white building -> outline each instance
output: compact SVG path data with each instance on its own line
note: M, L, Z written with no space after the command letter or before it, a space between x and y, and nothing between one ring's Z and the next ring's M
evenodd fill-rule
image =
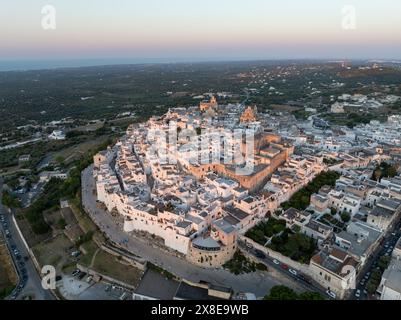
M51 140L65 140L66 138L65 133L63 131L59 130L55 130L47 137Z

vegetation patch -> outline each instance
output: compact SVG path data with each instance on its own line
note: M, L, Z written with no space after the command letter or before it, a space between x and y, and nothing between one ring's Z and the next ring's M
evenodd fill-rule
M317 250L317 246L315 240L303 234L299 233L295 233L288 229L279 235L272 238L271 243L267 246L275 251L279 252L295 261L302 263L309 263L311 258Z
M236 275L248 273L255 272L258 268L256 263L251 261L244 256L241 252L241 251L237 250L234 255L233 258L224 264L223 267L228 270L232 273Z
M13 266L12 260L5 242L0 231L0 301L8 296L9 296L17 283L18 279L17 275Z
M281 207L285 210L290 208L294 208L300 210L305 210L310 204L310 199L311 195L318 192L320 188L326 185L330 186L334 186L336 181L339 179L340 175L339 173L332 171L323 172L318 175L306 186L292 196L290 200L282 204Z
M374 171L372 176L372 180L377 181L381 181L382 178L392 178L396 176L397 174L397 172L398 166L391 165L385 162L383 162L379 165L378 165Z
M369 294L374 294L379 286L381 281L382 275L387 268L390 262L391 258L392 257L382 256L379 260L377 268L373 271L369 280L366 285L366 289Z
M261 222L251 229L246 232L245 236L262 245L266 245L265 244L268 238L270 238L274 235L279 233L285 230L286 228L286 223L284 220L280 220L272 218L271 218L266 222Z
M53 208L57 208L59 205L59 200L64 198L67 199L73 199L80 196L81 178L81 171L83 170L92 163L93 155L99 151L105 149L112 141L108 140L94 151L89 153L84 157L74 163L74 167L70 171L68 179L64 181L57 179L51 179L46 185L40 198L35 201L25 212L25 215L34 233L39 234L47 233L50 229L43 216L43 211Z
M100 249L97 253L92 265L91 268L97 272L115 279L122 282L135 286L137 286L143 273L144 272L130 265L123 263L116 257Z
M176 277L170 272L150 262L147 262L147 267L152 270L161 274L165 277L169 279L175 279Z
M282 285L278 285L280 286L275 286L271 289L269 294L264 297L264 300L325 300L320 293L314 292L306 292L299 294L298 294L292 289Z
M39 244L32 248L34 254L41 266L46 265L51 265L56 268L62 267L63 264L71 262L72 258L69 253L70 249L73 248L73 243L63 234L61 234L56 237L48 241Z
M4 191L2 195L2 199L1 201L3 205L8 207L11 208L19 208L21 205L19 199L13 195L8 191Z

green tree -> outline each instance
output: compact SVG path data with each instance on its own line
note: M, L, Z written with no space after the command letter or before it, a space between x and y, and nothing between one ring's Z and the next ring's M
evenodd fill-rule
M58 228L63 229L67 226L66 220L64 218L60 218L57 222L57 224Z
M366 286L366 289L369 294L374 294L376 292L378 285L375 281L370 280L370 282L369 280Z
M397 175L397 171L398 167L389 164L385 162L382 162L382 163L378 165L374 171L372 176L372 180L379 181L384 177L393 177Z
M56 157L55 160L56 161L58 165L62 165L64 164L65 158L62 156L60 155Z
M275 286L271 289L269 294L264 297L264 300L297 300L298 296L296 292L290 288L287 287L282 285L278 285L280 286Z
M389 264L391 259L390 256L383 256L379 259L378 263L378 267L383 271L387 268Z
M325 299L320 293L316 292L304 292L299 295L299 300L325 300Z
M10 208L17 208L21 207L21 205L19 199L14 196L9 192L8 191L4 191L2 197L2 204Z
M322 186L326 185L330 186L334 186L336 181L340 177L339 173L331 171L326 172L322 172L317 176L305 187L293 195L290 200L282 204L281 207L286 210L292 207L301 210L305 210L309 206L310 202L310 196L315 193L317 193Z
M345 212L344 212L341 214L341 218L344 223L345 223L349 222L351 218L349 214Z

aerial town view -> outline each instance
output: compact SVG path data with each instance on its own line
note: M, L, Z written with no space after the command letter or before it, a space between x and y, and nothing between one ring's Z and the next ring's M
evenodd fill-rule
M100 300L129 301L134 305L151 302L147 315L190 316L196 314L222 315L249 314L255 301L265 307L275 301L359 301L401 300L401 42L400 3L390 0L379 6L377 1L333 1L329 4L315 1L255 1L252 9L237 1L203 2L174 0L168 5L158 1L74 2L47 1L1 4L0 33L4 47L0 54L0 301L33 300ZM168 301L198 301L199 310L173 304L168 307ZM287 27L272 34L270 29L291 6L283 20ZM295 14L310 14L312 6L324 18L313 21ZM18 11L21 20L11 29ZM109 25L106 16L116 22Z

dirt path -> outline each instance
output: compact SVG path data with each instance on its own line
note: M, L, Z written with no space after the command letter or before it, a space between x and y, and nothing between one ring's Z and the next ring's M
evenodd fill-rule
M95 252L93 256L90 264L90 268L93 268L94 263L97 255L100 250L102 249L98 248Z

